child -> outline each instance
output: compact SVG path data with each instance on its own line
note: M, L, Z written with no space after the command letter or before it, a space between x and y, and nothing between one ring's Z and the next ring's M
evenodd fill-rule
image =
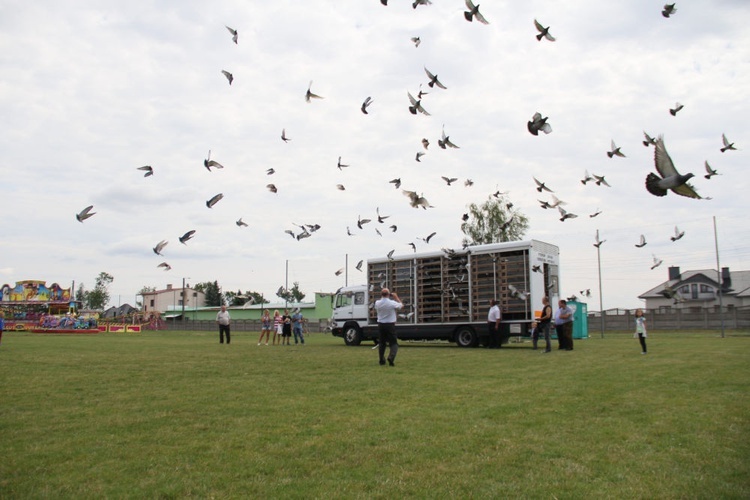
M533 321L530 326L531 330L531 337L533 345L533 349L536 351L540 332L539 324L535 321Z
M635 316L636 330L633 337L638 337L640 343L642 348L642 354L647 354L646 341L647 334L644 314L642 309L636 309Z

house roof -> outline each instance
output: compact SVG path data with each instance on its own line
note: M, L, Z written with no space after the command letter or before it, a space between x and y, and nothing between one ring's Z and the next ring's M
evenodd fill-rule
M181 291L183 287L174 287L170 288L167 288L159 290L157 290L149 292L145 292L141 295L163 294L161 293L172 292ZM204 293L188 286L187 287L186 285L185 290L192 291L200 293Z
M667 287L678 288L682 285L688 283L703 283L718 287L719 283L716 269L706 269L704 270L693 270L681 272L678 279L668 280L638 296L642 299L653 298L661 298L665 296L662 293ZM724 295L730 295L740 297L750 297L750 271L730 271L730 275L731 283Z

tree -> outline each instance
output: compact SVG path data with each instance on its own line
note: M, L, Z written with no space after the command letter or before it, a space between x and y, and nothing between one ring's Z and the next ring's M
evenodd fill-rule
M217 281L212 282L205 282L199 283L194 286L194 289L205 294L205 300L206 306L213 307L224 305L224 298Z
M101 272L96 279L94 289L84 293L86 308L96 310L102 310L106 306L110 299L108 288L115 278L106 272Z
M472 245L511 241L516 241L522 239L528 229L528 218L518 210L513 208L513 204L503 194L496 196L490 196L487 201L480 205L474 203L470 204L467 215L468 219L461 224L461 231L466 235L461 242L465 245Z
M277 290L276 295L282 299L288 302L300 302L304 299L305 295L299 288L299 283L294 281L292 289L287 289L282 286Z

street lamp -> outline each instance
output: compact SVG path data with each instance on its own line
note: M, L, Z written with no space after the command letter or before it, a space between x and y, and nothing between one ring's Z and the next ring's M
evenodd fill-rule
M182 288L181 292L182 298L182 307L181 318L181 322L185 322L185 305L186 297L185 286L186 279L190 279L190 277L185 278L184 276L182 279Z

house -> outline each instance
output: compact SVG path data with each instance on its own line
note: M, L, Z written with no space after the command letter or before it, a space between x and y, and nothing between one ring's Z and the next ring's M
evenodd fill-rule
M183 309L193 309L205 306L205 294L189 287L181 288L176 288L169 284L164 288L166 289L143 293L143 312L154 312L165 313L168 311L174 315L179 315Z
M668 268L668 280L640 295L639 298L646 300L646 309L666 310L673 309L713 309L719 307L720 297L724 307L735 308L746 306L750 306L750 271L736 271L732 272L726 267L722 268L720 275L715 269L695 270L681 272L679 267L673 266Z
M249 302L242 306L228 306L230 313L233 320L260 320L264 309L268 309L272 316L275 309L283 313L285 309L292 311L299 308L305 318L318 320L329 319L332 315L331 293L315 292L313 302L285 302L281 301L261 304L256 304ZM199 320L214 320L219 307L198 307L185 308L186 319ZM170 304L168 309L171 316L173 309ZM179 305L174 312L181 313Z
M100 318L109 319L117 318L127 316L139 310L126 303L118 307L111 307L103 312L100 316Z

